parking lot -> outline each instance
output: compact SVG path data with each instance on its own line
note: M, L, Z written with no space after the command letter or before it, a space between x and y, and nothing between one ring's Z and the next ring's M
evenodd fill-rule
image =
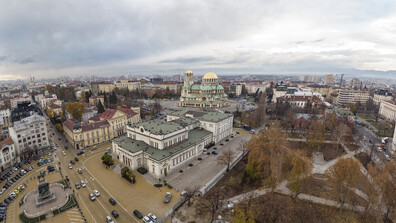
M94 181L100 184L105 191L116 199L118 203L130 213L132 213L136 209L140 211L143 215L147 215L149 212L154 213L159 218L163 216L176 202L180 200L180 192L166 187L157 188L146 182L145 178L135 172L136 180L137 183L133 185L123 178L121 176L111 169L107 169L102 163L100 159L105 150L98 150L97 154L91 156L90 154L84 162L84 169L90 172L94 178ZM163 200L166 192L172 192L172 200L168 203L164 203Z

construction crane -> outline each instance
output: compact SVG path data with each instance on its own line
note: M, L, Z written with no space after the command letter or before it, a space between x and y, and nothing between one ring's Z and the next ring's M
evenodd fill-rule
M340 85L341 88L342 86L343 78L344 74L341 74Z

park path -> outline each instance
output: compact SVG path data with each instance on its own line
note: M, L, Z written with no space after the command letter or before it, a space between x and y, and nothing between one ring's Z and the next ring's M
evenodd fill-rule
M259 197L271 192L271 188L262 188L241 194L225 200L223 202L227 203L237 204L247 200ZM343 205L341 203L336 201L323 198L316 196L301 193L297 197L298 199L318 204L339 208ZM277 193L289 196L293 195L292 194L292 192L287 187L287 180L285 180L278 184L277 186L273 191ZM366 209L365 208L361 206L356 206L348 204L344 204L343 207L347 209L355 211L362 212Z

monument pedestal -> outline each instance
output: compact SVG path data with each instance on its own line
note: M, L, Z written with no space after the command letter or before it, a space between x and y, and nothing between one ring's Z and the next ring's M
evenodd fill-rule
M39 193L36 198L36 206L38 207L51 202L56 201L56 197L54 193L54 192L51 191L49 187L49 183L45 180L41 180L43 181L39 181L38 188Z

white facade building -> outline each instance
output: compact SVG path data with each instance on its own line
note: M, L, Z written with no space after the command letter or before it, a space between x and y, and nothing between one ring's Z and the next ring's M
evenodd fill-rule
M166 176L180 166L202 154L204 147L212 142L217 142L232 134L233 115L214 112L192 111L182 111L173 113L167 117L167 121L163 121L158 119L135 124L127 126L127 136L123 136L112 140L112 151L117 154L118 159L126 165L134 170L141 167L145 167L152 176L159 179Z
M380 104L379 114L383 116L388 119L392 120L396 120L396 101L386 101L382 100ZM396 137L395 135L394 137Z
M5 140L1 141L0 142L0 164L1 170L2 172L8 168L13 166L17 161L18 163L18 157L17 157L15 148L14 143L11 138L6 138Z
M15 145L16 145L17 153L19 155L29 151L30 150L34 150L44 148L49 146L48 135L46 123L46 119L42 116L35 114L34 115L24 118L19 121L15 122L13 126L9 128L9 134Z
M0 127L9 126L11 126L12 122L11 124L11 112L9 108L5 106L1 106L3 107L0 107Z
M358 90L348 89L343 89L341 90L340 91L337 100L337 104L340 106L348 104L355 104L359 102L363 104L366 103L369 98L370 98L369 91Z

